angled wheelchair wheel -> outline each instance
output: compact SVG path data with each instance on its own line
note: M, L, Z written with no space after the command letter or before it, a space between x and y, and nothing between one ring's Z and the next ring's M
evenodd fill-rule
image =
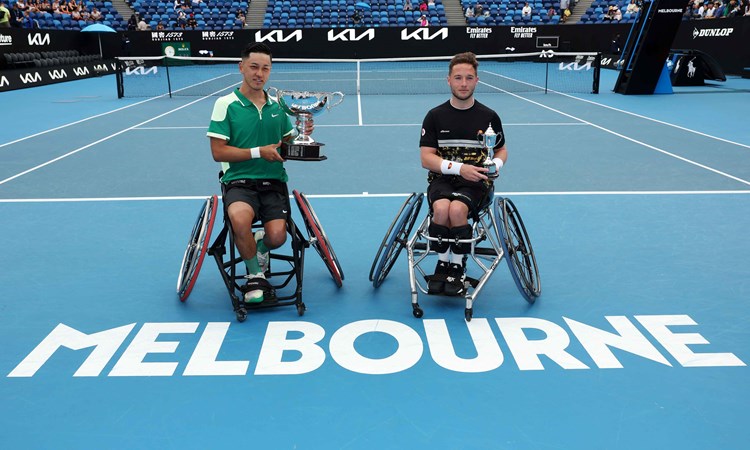
M410 234L419 213L424 197L424 193L412 193L403 204L400 210L387 232L379 248L370 271L369 278L375 288L379 287L385 279L396 261L401 251L406 245Z
M331 275L335 283L338 287L342 287L344 276L343 271L332 247L315 213L306 197L300 192L294 189L293 194L298 207L301 213L310 238L312 238L312 245L316 250L323 260Z
M201 268L202 263L208 248L213 226L217 213L218 201L218 197L215 195L206 200L202 207L192 231L190 237L186 250L184 254L177 282L177 291L179 298L182 302L186 301L196 281Z
M529 303L533 303L541 293L541 288L537 263L528 234L520 215L512 201L506 198L498 198L495 200L494 211L495 219L498 224L498 238L500 242L513 279L519 291Z

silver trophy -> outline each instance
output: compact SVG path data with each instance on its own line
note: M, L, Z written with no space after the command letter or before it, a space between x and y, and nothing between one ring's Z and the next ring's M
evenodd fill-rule
M487 177L493 179L498 177L499 173L495 164L491 157L494 153L494 148L497 143L498 136L495 132L490 124L485 132L479 131L477 138L483 146L487 153L486 157L483 163L483 167L487 168L488 172L486 173Z
M329 110L343 101L344 94L340 92L316 92L283 90L272 87L268 89L269 95L274 96L285 113L296 118L296 127L299 135L290 143L282 143L281 156L290 160L320 161L327 158L321 154L321 147L325 145L312 139L305 131L308 122L312 124L314 116L320 114L324 109Z

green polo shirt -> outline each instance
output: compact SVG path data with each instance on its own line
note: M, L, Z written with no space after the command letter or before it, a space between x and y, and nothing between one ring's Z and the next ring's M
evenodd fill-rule
M260 110L236 88L232 93L218 99L215 103L208 129L207 136L226 140L229 145L240 148L247 148L258 147L278 143L283 137L292 133L293 129L290 119L276 102L266 95L266 102ZM244 161L224 164L224 175L221 181L226 182L238 179L277 179L283 182L289 181L282 162L270 162L261 158Z

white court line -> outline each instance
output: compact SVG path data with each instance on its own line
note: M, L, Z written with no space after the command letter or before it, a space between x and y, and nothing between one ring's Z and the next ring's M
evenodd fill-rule
M166 96L167 94L151 98L134 103L112 110L82 119L70 123L46 130L21 138L8 142L0 144L0 148L7 146L51 132L55 131L90 120L108 115L135 106Z
M481 83L517 98L573 119L589 125L605 132L653 150L682 161L717 174L750 186L750 181L742 179L689 159L675 154L635 139L629 137L593 123L532 100L513 93L481 81Z
M148 123L172 113L206 99L219 92L226 90L228 88L223 88L213 93L195 100L156 116L133 126L121 130L108 136L93 142L53 159L26 170L10 177L0 181L0 186L17 178L51 164L72 155L131 130L132 130L141 125Z
M606 196L610 195L617 196L644 196L693 195L750 195L750 190L715 190L711 191L544 191L534 192L530 191L508 192L496 192L496 196ZM88 202L169 201L198 200L204 200L211 196L167 196L145 197L120 197L98 198L46 198L24 199L0 199L0 203L65 203ZM328 199L345 198L383 198L408 197L412 193L398 193L380 194L362 193L360 194L304 194L308 198L324 198Z

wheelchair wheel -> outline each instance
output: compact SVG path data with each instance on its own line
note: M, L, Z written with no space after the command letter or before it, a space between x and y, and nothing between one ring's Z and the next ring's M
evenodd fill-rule
M494 210L495 218L498 224L498 238L505 254L505 258L517 288L529 303L533 303L541 293L541 288L537 263L528 234L520 215L512 201L506 198L499 198L495 200Z
M184 254L177 282L177 291L179 298L182 302L186 301L197 279L204 258L208 248L213 226L217 213L218 196L214 195L206 200L202 207L192 231L188 245Z
M369 278L375 288L379 287L385 279L396 261L401 251L406 245L410 234L420 210L424 197L424 193L412 193L403 204L400 210L387 232L379 248L369 274Z
M316 250L323 260L338 288L343 285L344 274L337 257L315 213L306 197L298 191L294 190L293 195L302 215L309 237L314 238L312 245Z

